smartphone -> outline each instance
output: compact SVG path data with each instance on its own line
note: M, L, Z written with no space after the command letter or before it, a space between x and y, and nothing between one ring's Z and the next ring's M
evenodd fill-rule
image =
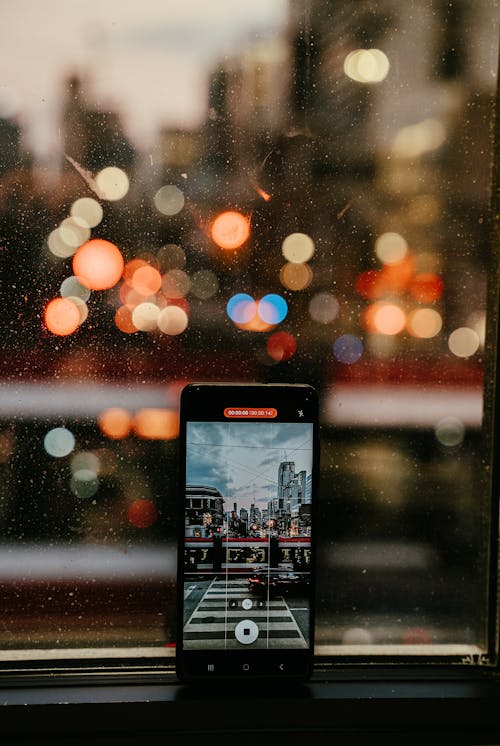
M207 682L215 679L305 681L311 672L314 646L315 511L318 474L318 404L315 390L306 384L263 384L199 383L187 385L182 391L180 405L180 505L178 571L178 613L176 653L177 674L182 681Z

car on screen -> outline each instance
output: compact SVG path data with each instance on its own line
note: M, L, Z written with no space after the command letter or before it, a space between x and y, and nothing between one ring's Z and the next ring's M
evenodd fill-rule
M258 595L271 595L279 593L289 593L306 589L310 583L310 574L306 572L297 572L285 570L267 569L255 571L248 579L248 589L250 593Z

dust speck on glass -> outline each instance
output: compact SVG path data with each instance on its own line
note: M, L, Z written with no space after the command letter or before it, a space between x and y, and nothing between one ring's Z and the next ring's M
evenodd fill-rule
M483 484L488 455L482 431L487 285L491 264L490 194L493 114L497 80L497 0L345 2L326 0L144 0L140 3L3 0L0 48L8 63L0 78L0 589L0 659L6 661L129 656L169 659L175 645L176 468L179 388L193 380L306 382L317 387L321 406L321 467L318 534L317 657L426 656L475 663L489 661L488 490Z

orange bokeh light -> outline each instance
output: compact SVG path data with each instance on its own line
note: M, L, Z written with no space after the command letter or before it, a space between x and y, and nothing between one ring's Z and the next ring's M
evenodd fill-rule
M71 299L62 297L51 300L45 308L44 317L45 324L48 330L54 334L60 336L67 336L73 333L79 326L81 319L80 312L77 305Z
M256 312L254 316L246 322L240 323L234 322L236 327L243 330L247 331L258 332L266 332L271 330L275 327L262 319L258 313Z
M356 281L356 289L359 294L368 299L373 299L379 296L383 291L382 272L378 270L367 270L359 275Z
M418 301L422 303L431 303L437 300L441 297L443 290L443 281L438 275L432 272L426 272L415 275L415 276L411 281L409 288L411 295Z
M405 291L414 274L415 268L413 256L409 252L402 261L397 263L384 265L381 271L382 283L385 292L401 293Z
M171 440L176 438L179 433L179 417L177 413L171 410L158 408L145 408L136 412L133 423L135 434L139 437L144 439L163 440Z
M101 413L98 418L98 425L104 435L111 439L117 440L126 438L130 434L132 427L132 416L127 410L120 408L109 408Z
M132 286L132 279L135 272L141 267L148 266L147 262L143 259L139 258L135 258L126 262L124 266L123 273L123 278L126 283L130 286Z
M123 257L118 247L109 241L102 239L91 239L80 246L73 257L73 273L83 285L92 290L103 290L111 288L118 282L122 275L124 267Z
M134 333L138 331L137 327L134 324L132 318L132 309L128 306L124 305L119 307L115 313L114 319L116 327L121 331L125 333L130 334Z
M389 303L387 304L381 304L374 314L373 321L376 331L382 334L392 336L398 334L404 329L406 322L406 313L398 306Z
M406 324L406 314L403 309L394 304L381 301L372 304L366 308L362 315L362 322L366 329L371 332L392 336L400 333L404 328Z
M226 211L219 214L212 223L211 228L211 235L213 240L220 248L228 250L240 248L248 239L250 234L250 225L249 218L236 211Z
M125 305L132 309L140 303L144 301L144 296L139 293L135 290L126 281L121 284L118 293L119 298L123 305Z
M360 274L356 281L356 289L359 294L368 299L374 299L382 297L389 294L400 294L406 292L414 277L414 260L411 254L408 254L402 261L397 263L384 265L380 270L368 270Z
M153 267L147 264L138 268L137 268L133 274L130 282L134 290L142 296L150 296L155 294L162 287L162 277L159 271Z

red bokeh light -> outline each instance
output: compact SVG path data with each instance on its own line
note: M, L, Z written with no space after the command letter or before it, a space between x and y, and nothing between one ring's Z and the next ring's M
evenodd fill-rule
M150 500L142 498L134 499L128 506L127 511L127 519L132 526L142 529L148 528L154 524L158 516L158 512L154 503Z
M271 335L267 341L267 351L271 358L278 362L290 359L295 354L297 346L295 338L289 332L280 331Z
M443 290L443 281L437 274L430 272L415 274L410 283L409 290L412 296L420 303L433 303L441 297Z
M367 270L359 275L356 281L356 289L359 294L368 299L373 299L377 297L381 294L380 288L382 284L382 276L380 270Z

